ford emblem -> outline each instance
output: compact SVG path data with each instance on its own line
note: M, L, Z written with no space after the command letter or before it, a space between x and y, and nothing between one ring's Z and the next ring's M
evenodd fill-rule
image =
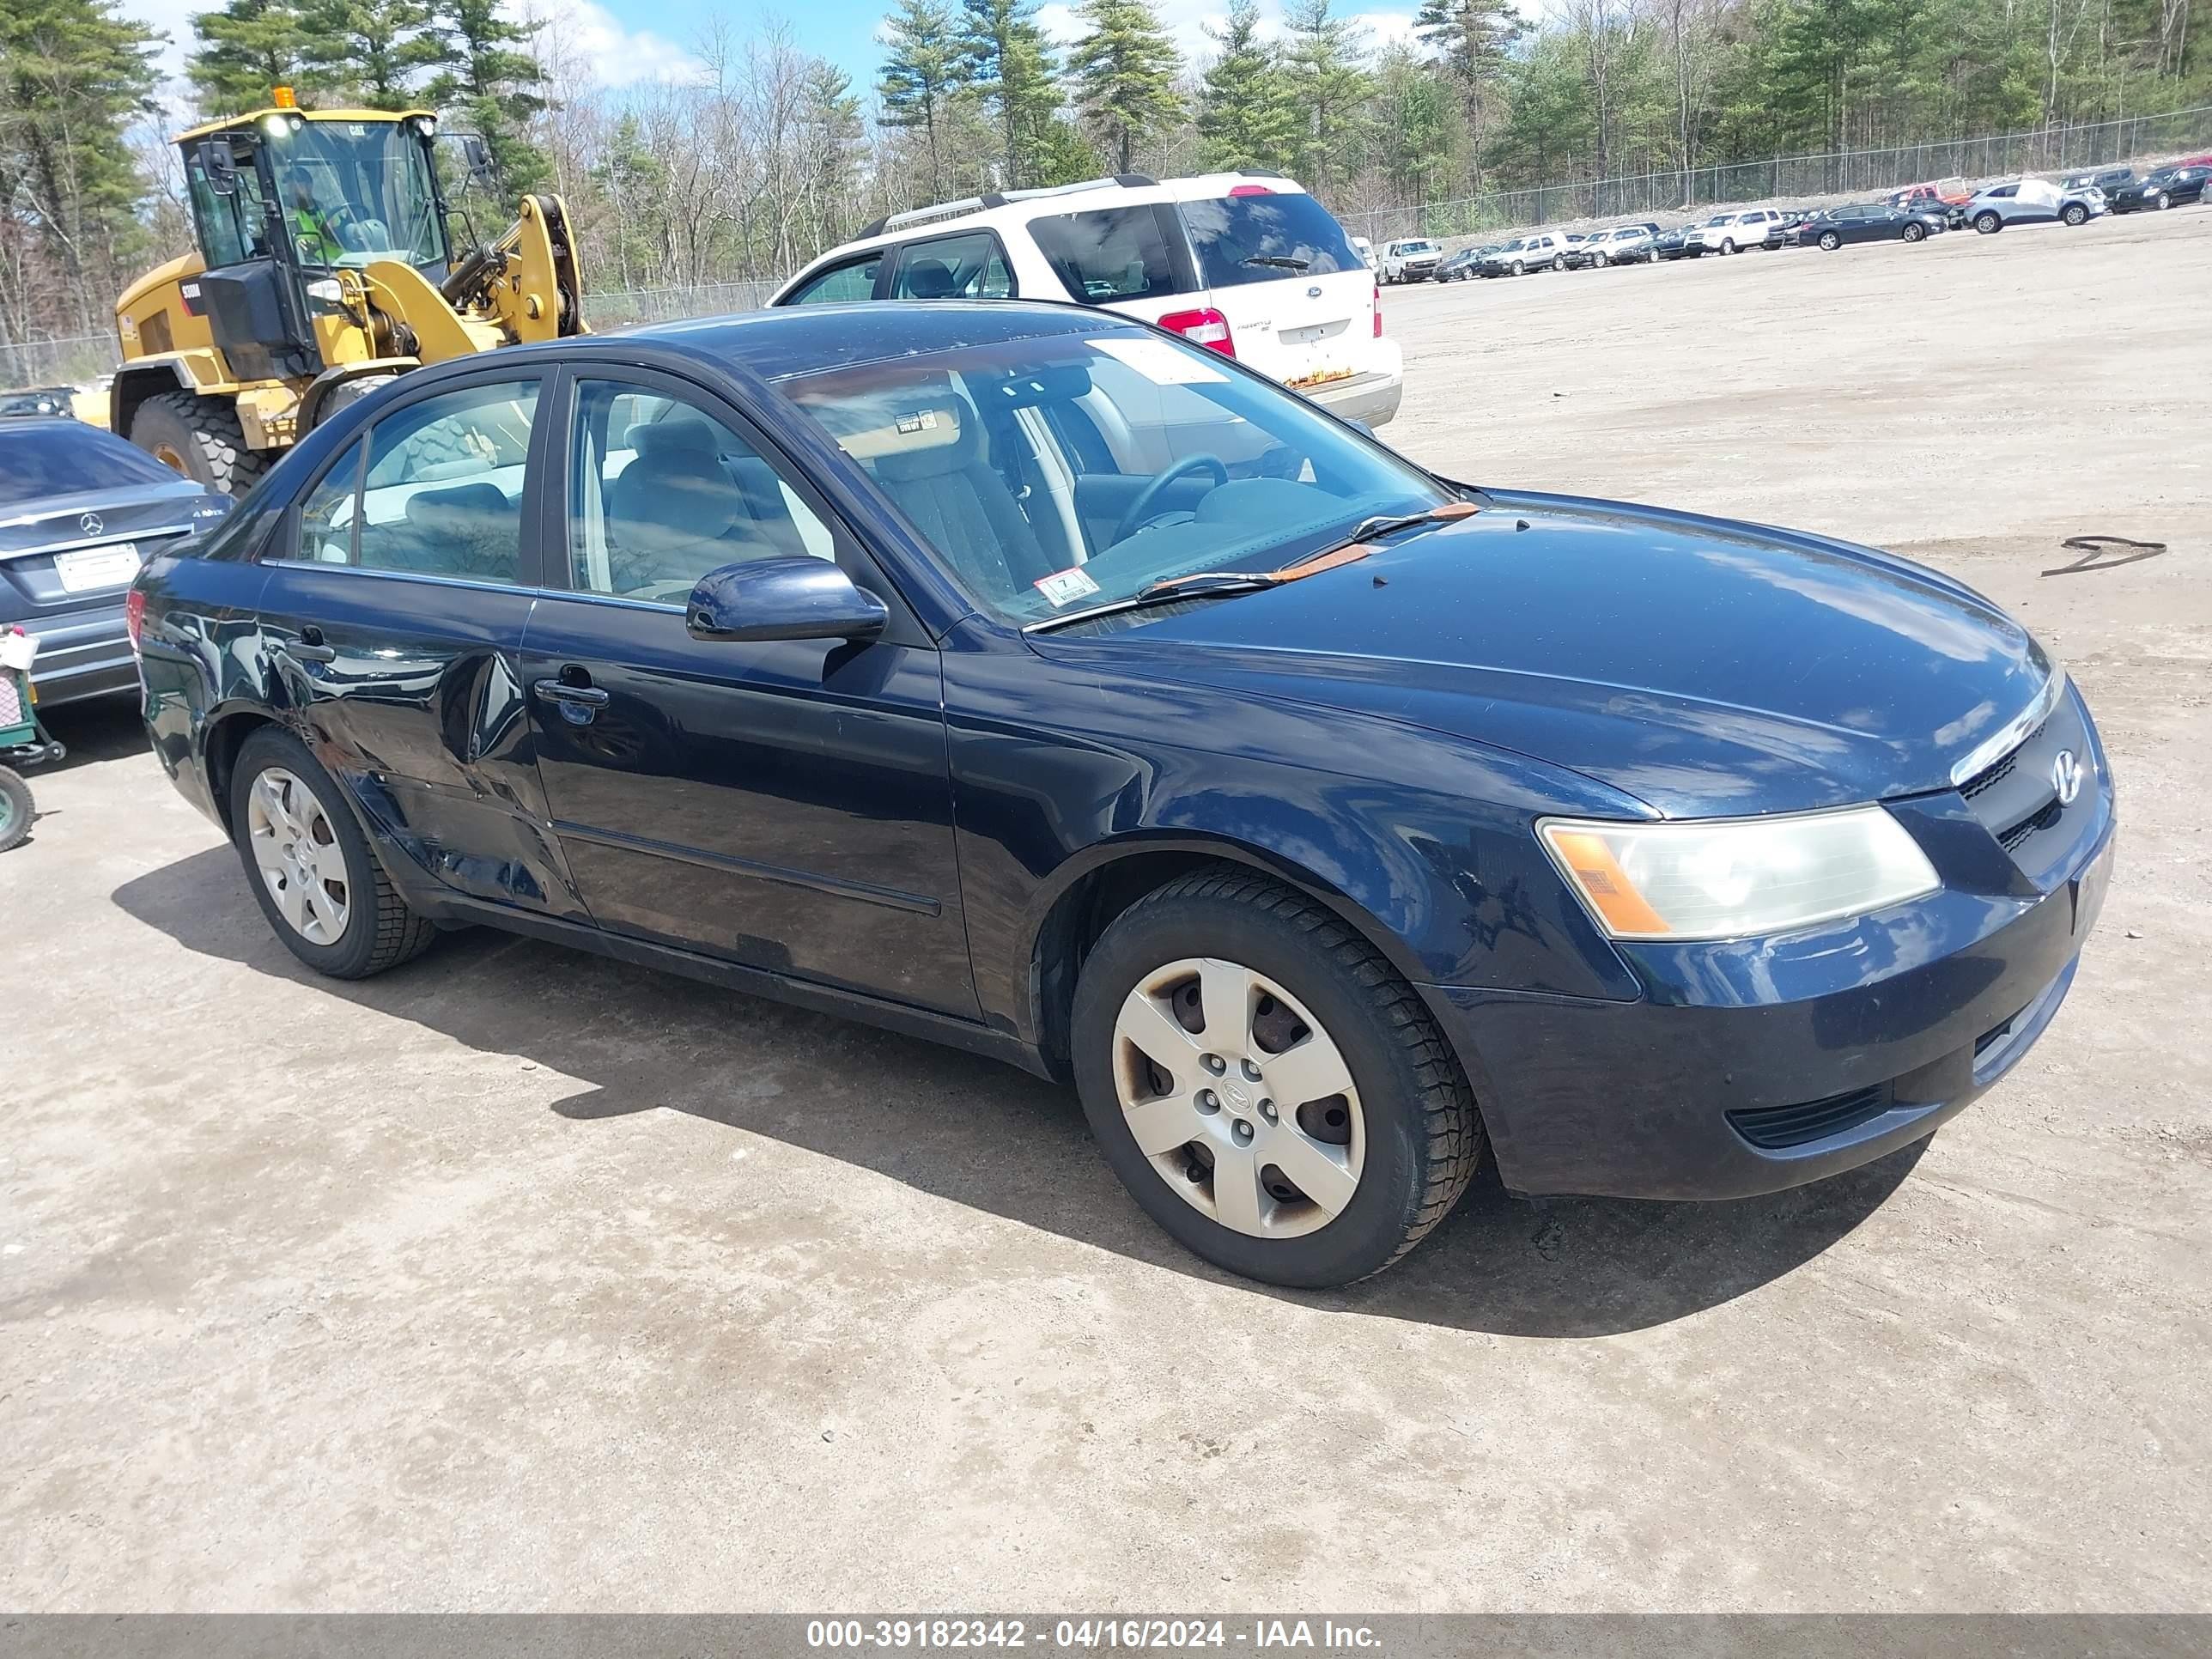
M2069 805L2078 798L2081 781L2080 763L2071 750L2062 750L2054 759L2051 776L2058 803L2061 806Z
M1308 298L1320 298L1323 291L1321 286L1316 284L1310 286L1306 291Z

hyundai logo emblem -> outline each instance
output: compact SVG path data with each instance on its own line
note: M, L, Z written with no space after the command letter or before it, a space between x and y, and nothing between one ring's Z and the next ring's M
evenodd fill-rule
M104 528L104 520L96 514L88 512L81 516L79 522L81 529L88 535L97 535L101 533Z
M2081 781L2080 763L2071 750L2062 750L2054 759L2051 776L2058 803L2061 806L2070 805L2078 797Z

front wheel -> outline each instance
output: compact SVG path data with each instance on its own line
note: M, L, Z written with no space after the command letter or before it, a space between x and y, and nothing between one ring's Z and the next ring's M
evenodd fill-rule
M274 456L249 447L237 410L230 398L178 389L149 397L137 407L129 423L128 440L176 471L218 493L242 497L261 477Z
M240 748L230 784L232 834L257 899L280 940L306 965L334 978L358 979L383 971L419 954L434 938L434 929L394 890L334 781L299 739L272 726L255 732Z
M1073 1063L1089 1122L1114 1170L1157 1224L1194 1253L1231 1271L1269 1283L1310 1289L1344 1285L1383 1269L1411 1249L1455 1204L1474 1171L1483 1140L1479 1115L1459 1067L1419 997L1354 930L1318 903L1253 872L1219 866L1186 876L1139 901L1111 924L1084 966L1073 1012Z
M1924 227L1917 223L1907 223L1903 231L1903 240L1909 243L1916 243L1923 240L1927 234Z
M1984 235L1993 235L2002 228L2002 220L1993 210L1977 215L1972 222L1977 233Z
M2085 222L2089 216L2087 210L2080 204L2070 204L2063 209L2062 216L2065 223L2070 227L2078 227Z
M2160 193L2154 198L2152 205L2154 210L2164 211L2172 205L2171 198L2167 194Z
M1519 277L1525 275L1526 267L1522 262L1516 261L1510 267L1510 275L1515 277Z

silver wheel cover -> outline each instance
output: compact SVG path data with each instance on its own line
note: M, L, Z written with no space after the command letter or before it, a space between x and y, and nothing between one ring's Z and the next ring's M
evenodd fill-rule
M1323 1228L1348 1206L1359 1182L1367 1141L1358 1091L1342 1054L1316 1018L1281 987L1241 963L1206 957L1170 962L1146 975L1127 995L1115 1021L1113 1061L1116 1096L1135 1142L1170 1188L1194 1208L1233 1231L1261 1238L1291 1238Z
M286 924L308 943L332 945L343 935L350 914L350 890L343 854L329 813L313 791L289 770L273 767L262 770L247 793L247 828L252 860Z

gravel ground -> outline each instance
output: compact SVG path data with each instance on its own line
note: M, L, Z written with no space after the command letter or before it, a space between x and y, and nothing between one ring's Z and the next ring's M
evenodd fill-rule
M1958 574L2012 607L2069 663L2101 719L2124 796L2118 877L2070 1004L2013 1079L1918 1151L1811 1190L1727 1206L1510 1202L1487 1176L1435 1237L1389 1276L1346 1294L1281 1295L1212 1273L1155 1233L1095 1158L1072 1097L963 1055L488 933L454 938L414 967L357 987L310 981L266 931L230 851L162 782L127 713L57 715L78 756L34 781L46 817L0 871L0 1002L9 1012L0 1164L0 1606L18 1610L1354 1607L1375 1609L2207 1609L2212 1310L2212 337L2203 326L2212 209L2149 219L1385 294L1411 387L1393 442L1460 477L1683 505L1879 541ZM2098 532L2168 543L2163 556L2063 577L2065 538Z

